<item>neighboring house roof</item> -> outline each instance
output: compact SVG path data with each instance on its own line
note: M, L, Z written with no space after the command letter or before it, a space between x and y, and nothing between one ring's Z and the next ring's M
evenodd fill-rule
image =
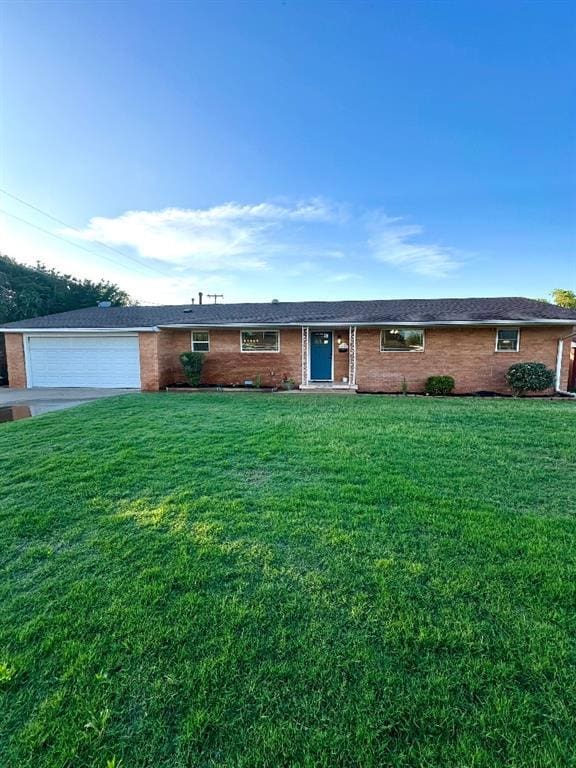
M576 323L576 310L565 309L545 302L519 297L494 298L370 300L364 301L330 301L215 304L144 307L94 307L9 323L0 327L6 330L31 329L141 329L171 326L215 326L238 325L247 326L266 325L270 326L335 324L348 325L417 324L428 325L448 323L502 323L571 324Z

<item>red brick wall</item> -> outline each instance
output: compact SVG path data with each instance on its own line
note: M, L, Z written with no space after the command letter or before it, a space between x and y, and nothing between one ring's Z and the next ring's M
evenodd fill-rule
M5 337L8 374L8 382L10 387L17 388L25 388L27 387L23 342L23 335L14 333L6 333Z
M555 371L558 339L570 333L571 327L523 327L520 331L520 352L495 352L496 327L474 328L470 327L432 328L425 329L425 352L380 352L380 328L359 328L357 332L357 382L359 391L400 392L405 377L409 392L423 392L426 378L432 375L451 375L455 378L457 394L485 390L509 393L504 376L509 366L516 362L534 361L542 362ZM566 387L568 374L569 346L565 344L562 387Z
M360 391L400 392L404 376L410 392L422 392L426 378L431 375L453 375L456 381L456 391L461 393L482 390L507 392L504 376L508 367L516 361L538 361L555 370L558 339L572 332L571 326L553 328L521 328L520 352L494 352L496 328L430 328L425 331L425 349L424 353L379 352L379 329L358 328L357 333L357 382ZM240 331L236 329L210 330L211 350L206 355L203 376L204 384L239 384L260 374L263 386L277 386L286 375L300 384L301 374L301 329L281 329L280 353L240 353ZM178 356L191 348L190 330L164 330L159 333L139 333L142 390L155 390L184 380ZM22 334L5 334L9 384L15 388L26 388L26 377ZM348 353L338 353L336 340L339 334L335 331L335 380L339 381L348 374ZM569 339L564 344L561 389L567 389L571 346ZM347 331L341 330L342 340L347 341Z
M186 381L179 358L180 354L191 350L191 334L190 330L162 330L158 336L159 374L159 383L161 388L172 384L183 383Z
M277 386L286 375L300 384L301 364L301 329L286 329L281 331L280 353L240 353L240 329L210 329L210 352L206 353L201 382L208 385L228 385L241 384L248 379L254 380L259 375L263 386ZM154 390L186 381L178 358L182 352L191 351L191 329L163 330L159 333L140 333L140 344L142 389Z
M341 383L343 377L349 377L349 356L348 351L344 352L338 352L338 338L341 338L343 343L349 344L349 334L348 329L334 330L334 381L337 383Z
M571 332L571 327L551 328L520 328L520 352L494 352L496 328L449 327L425 329L425 351L421 353L379 352L380 328L357 328L357 383L360 391L400 392L405 377L409 392L423 392L425 379L431 375L452 375L456 381L456 392L461 393L485 390L508 392L504 377L507 369L514 361L539 361L554 369L556 365L557 339ZM209 385L235 385L260 376L263 386L276 386L287 376L299 384L301 377L301 329L282 329L279 353L240 353L240 329L211 329L210 334L210 352L206 354L202 382ZM178 355L191 349L191 331L186 329L140 334L142 388L151 390L185 381ZM334 378L338 382L348 374L348 354L337 351L337 336L348 342L348 331L334 331L335 349ZM570 344L565 344L562 388L567 387L570 350Z
M141 384L141 389L147 391L157 391L160 387L160 382L158 348L158 338L161 333L149 332L141 332L139 336L140 364Z
M281 329L280 334L280 351L276 353L241 353L240 348L240 329L222 329L210 331L210 352L206 354L201 381L206 384L217 385L222 384L229 385L240 384L259 375L263 386L278 386L284 377L292 378L298 385L301 380L301 329Z
M141 381L142 390L154 391L173 384L182 383L185 379L179 359L181 352L190 351L191 345L191 335L189 330L163 330L158 333L139 333Z
M259 375L263 386L277 386L286 375L300 384L301 364L300 360L301 342L301 329L281 330L280 353L240 353L240 329L211 329L210 334L210 352L206 353L201 383L211 385L229 385L240 384ZM153 391L172 384L183 383L185 379L179 359L180 353L191 350L191 331L187 329L163 330L158 333L139 333L142 389Z

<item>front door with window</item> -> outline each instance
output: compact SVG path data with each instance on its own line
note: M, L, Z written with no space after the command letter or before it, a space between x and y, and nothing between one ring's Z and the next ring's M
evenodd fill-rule
M332 381L333 336L332 331L312 331L310 335L310 379L314 381Z

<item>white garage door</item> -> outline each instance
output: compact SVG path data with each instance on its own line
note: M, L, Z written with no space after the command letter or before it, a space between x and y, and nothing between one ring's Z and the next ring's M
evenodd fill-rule
M137 336L100 336L96 335L70 336L29 336L27 344L29 387L91 387L114 388L140 388L139 346Z

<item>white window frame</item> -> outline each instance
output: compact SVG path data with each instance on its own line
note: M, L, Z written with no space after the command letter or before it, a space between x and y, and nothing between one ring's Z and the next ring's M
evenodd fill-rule
M281 334L279 329L259 328L244 328L240 330L240 352L243 354L278 354L280 351L280 338ZM243 349L243 333L260 333L275 333L277 336L277 349L273 350L256 349L252 350L247 350Z
M416 328L406 327L398 325L399 326L389 326L380 328L379 343L379 348L381 353L423 353L425 350L425 343L426 335L425 328ZM392 330L415 331L420 331L422 334L422 349L403 349L399 348L393 349L386 349L382 347L383 333Z
M521 331L520 327L499 327L496 329L495 348L495 352L502 353L516 353L520 351L520 335ZM499 349L498 346L499 338L499 334L501 330L513 331L517 331L517 341L515 349Z
M191 351L198 351L204 353L210 352L211 342L210 335L210 331L198 329L191 331ZM208 343L208 350L197 350L194 348L195 340L193 335L197 333L202 333L207 335L207 341L199 342L203 344Z

